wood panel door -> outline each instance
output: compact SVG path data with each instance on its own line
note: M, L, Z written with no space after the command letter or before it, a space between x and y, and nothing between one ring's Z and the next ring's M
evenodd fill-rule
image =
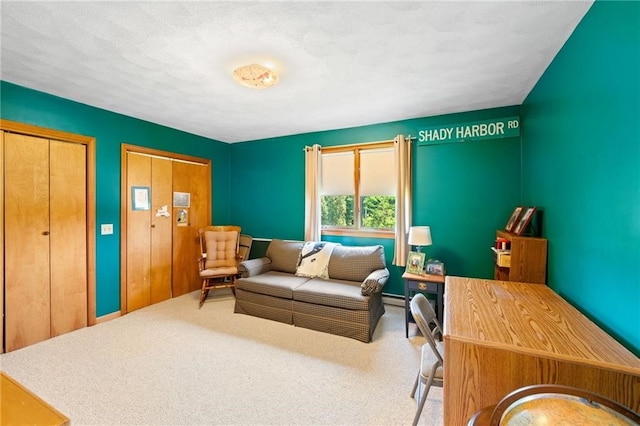
M172 298L172 217L163 215L164 209L171 214L172 196L172 160L152 157L152 200L151 205L152 209L151 222L151 277L150 300L151 304Z
M48 339L51 335L49 221L49 140L23 135L7 133L5 137L5 192L4 196L5 238L5 350L10 351Z
M197 229L210 224L210 185L211 181L210 174L210 169L208 165L178 161L173 161L173 191L190 193L190 207L186 209L188 213L187 224L180 224L174 219L173 234L173 296L176 297L201 288L197 264L197 260L200 256ZM174 217L177 217L179 208L174 208Z
M4 288L4 210L4 136L5 132L0 130L0 200L2 200L2 204L0 208L0 277L2 277L2 285L0 285L0 318L2 318L0 325L0 354L4 351Z
M127 186L128 190L127 215L127 271L126 275L127 295L127 308L128 312L171 298L171 288L172 274L171 267L172 241L171 218L155 214L166 206L169 213L172 199L172 169L170 160L134 153L127 153ZM133 188L148 188L150 200L148 210L135 210L133 203Z
M87 326L88 299L87 294L88 271L87 256L87 204L86 200L87 188L87 150L85 145L58 141L50 141L50 190L49 195L50 207L50 233L49 240L51 257L50 262L51 308L51 337L57 336Z
M6 183L4 202L5 228L4 233L6 306L5 311L5 348L10 351L86 326L88 305L87 221L87 154L85 145L51 140L34 136L6 133L4 138L5 152L4 179Z
M149 210L134 210L133 201L133 189L151 188L151 157L129 153L127 163L127 243L126 254L127 258L126 265L127 311L130 312L149 305L150 301L150 268L151 250L150 246L151 236L151 219Z
M211 210L211 166L209 160L146 148L123 144L121 154L123 167L122 182L122 231L121 308L124 313L173 297L179 296L200 288L197 260L200 256L197 238L197 228L210 224ZM131 204L132 198L131 191L134 186L148 187L150 191L150 211L132 211ZM175 192L189 193L189 206L173 206Z

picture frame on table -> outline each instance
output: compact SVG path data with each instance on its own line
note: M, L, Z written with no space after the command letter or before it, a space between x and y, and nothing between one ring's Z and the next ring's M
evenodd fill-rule
M419 275L423 273L423 271L425 260L425 253L419 252L410 251L407 259L406 266L406 272L409 273Z
M427 274L436 275L445 275L446 272L444 263L438 260L434 259L430 259L426 261L425 268Z
M505 227L505 231L509 232L513 232L514 227L518 221L524 208L523 206L519 206L514 209Z
M528 207L524 212L518 221L513 233L520 236L527 227L531 220L536 210L536 207Z

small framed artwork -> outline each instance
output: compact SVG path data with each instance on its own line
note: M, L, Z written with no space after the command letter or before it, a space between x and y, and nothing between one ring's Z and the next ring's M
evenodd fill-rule
M150 210L150 187L132 186L132 210Z
M513 233L517 235L521 235L528 225L532 218L532 217L536 210L536 207L528 207L524 212L513 231Z
M177 217L176 220L177 226L188 226L188 210L186 209L178 209L177 213Z
M445 268L444 263L438 260L434 259L430 259L426 261L425 268L427 274L438 275L445 275Z
M524 208L523 206L519 206L514 209L514 210L509 219L505 227L505 231L510 232L512 232Z
M178 208L190 208L190 193L182 192L173 192L173 207Z
M410 251L408 257L406 265L406 272L413 274L422 274L424 266L425 258L425 253L419 252Z

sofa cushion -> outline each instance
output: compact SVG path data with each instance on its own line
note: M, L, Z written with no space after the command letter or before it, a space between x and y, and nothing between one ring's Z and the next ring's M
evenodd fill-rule
M318 278L312 278L294 289L293 294L294 300L315 304L354 310L369 310L369 296L362 296L360 284L342 280L325 280Z
M360 283L367 278L369 274L375 270L386 268L383 246L377 245L375 246L364 246L360 247L348 246L339 246L335 247L331 255L328 268L330 279L356 281Z
M236 288L236 296L234 312L255 316L288 324L293 324L293 316L292 312L293 300L245 291Z
M236 288L255 293L267 295L289 299L293 299L293 290L310 279L309 278L301 277L288 273L274 271L270 271L256 276L241 278L237 279L235 284Z
M272 240L267 249L266 256L271 259L271 270L285 272L295 274L297 266L299 255L304 243L297 241L287 241L276 239Z

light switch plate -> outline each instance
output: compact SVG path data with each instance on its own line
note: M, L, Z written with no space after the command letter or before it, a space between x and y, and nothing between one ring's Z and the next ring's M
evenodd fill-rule
M101 224L101 235L108 235L113 234L113 224Z

